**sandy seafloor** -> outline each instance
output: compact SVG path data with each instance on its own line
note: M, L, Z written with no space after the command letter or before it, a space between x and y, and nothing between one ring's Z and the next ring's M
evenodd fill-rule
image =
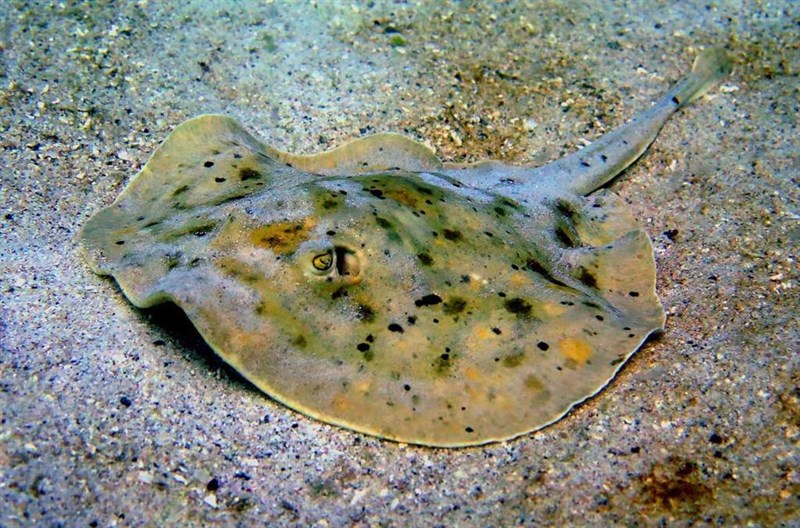
M367 2L39 2L3 0L0 8L0 526L498 526L800 526L800 348L798 332L798 250L800 4L793 2L496 2ZM487 447L450 450L404 446L318 423L275 403L223 366L173 311L134 309L110 279L94 276L77 252L77 231L90 215L112 201L170 131L186 118L209 112L230 114L279 148L311 153L375 131L399 131L430 145L449 162L490 158L539 164L572 151L645 108L686 71L699 48L726 45L737 66L723 85L673 117L645 157L610 186L627 201L654 241L658 269L657 288L668 314L665 333L644 346L604 391L546 430Z

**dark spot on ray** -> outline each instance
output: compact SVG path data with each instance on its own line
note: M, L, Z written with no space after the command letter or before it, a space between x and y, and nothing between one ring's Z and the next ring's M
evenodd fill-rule
M567 306L574 306L575 303L571 301L561 301L560 305L561 304Z
M501 335L502 333L501 329L496 327L493 327L492 330L493 333L497 335Z
M428 253L422 252L417 254L417 257L422 264L428 266L432 264L433 263L433 259Z
M226 181L226 179L222 177L215 177L215 182L220 183L222 183Z
M521 352L514 354L510 355L503 358L503 366L510 368L516 367L520 365L524 358L524 354Z
M464 428L467 433L473 433L474 431L475 430L471 427L468 426Z
M514 264L511 265L512 269L517 270L519 270L520 269L518 265Z
M214 162L212 161L205 161L203 165L205 166L203 167L209 168L213 166L214 164Z
M360 304L357 309L357 315L359 319L363 322L368 323L373 321L375 317L375 313L373 309L367 305L364 304Z
M502 298L505 298L506 297L506 293L504 292L498 292L498 296Z
M526 262L526 268L530 271L537 273L541 275L547 280L552 283L564 287L568 287L564 282L554 277L543 265L533 258L529 258Z
M244 192L242 193L236 194L229 196L223 198L215 202L214 201L214 205L221 205L227 203L232 202L249 195L249 192Z
M609 363L612 367L613 366L617 365L623 362L625 360L622 358L618 358L613 360Z
M378 189L371 189L370 188L369 193L378 198L382 200L387 198L383 195L383 191L382 191Z
M489 237L494 237L494 234L492 232L488 231L484 231L484 234Z
M241 159L242 157L242 155L238 153L234 153L233 156L236 159Z
M543 351L547 351L549 348L549 344L543 341L541 341L537 343L537 347L541 350Z
M595 318L599 321L604 321L604 317L600 315L595 315Z
M569 231L567 227L563 225L559 225L555 230L555 234L557 238L564 246L572 248L576 246L576 243L572 235Z
M445 314L452 315L458 314L464 311L464 310L468 302L464 299L459 297L451 297L443 306L443 310Z
M140 216L138 217L137 217L136 221L141 221L145 220L146 217L144 216Z
M503 208L498 206L493 208L498 217L503 217L507 216L507 211Z
M504 308L511 313L513 313L519 317L526 317L530 316L532 309L531 304L522 298L517 297L509 299L504 302Z
M628 334L628 338L634 338L635 336L635 334L631 333L632 334Z
M261 177L261 173L253 169L249 168L242 168L239 172L239 176L241 181L245 181L253 179L257 179Z
M594 302L590 301L583 301L582 304L590 308L601 309L601 306Z
M334 300L338 299L342 297L347 297L348 293L345 287L340 287L332 293L331 298Z
M415 305L418 307L424 307L436 305L442 302L442 298L435 294L428 294L419 299L415 300Z
M639 292L635 291L631 291L627 294L631 297L639 297Z
M394 323L388 325L388 330L392 332L402 333L405 331L404 330L401 325Z
M450 356L448 353L444 353L437 357L434 361L432 365L436 373L441 374L445 372L450 369L452 365L450 360Z
M388 229L392 227L392 226L391 222L390 222L384 218L379 216L375 217L376 222L381 228Z
M608 158L605 154L600 155L601 159L604 163L607 162Z
M336 233L336 231L332 230L328 230L327 232L326 230L326 235L329 236L334 236Z
M587 269L585 267L581 266L578 273L578 280L585 285L592 288L597 288L597 281L596 276Z
M370 350L370 346L368 343L362 342L357 345L357 349L361 352L365 352L369 350Z
M537 261L533 259L529 259L526 263L526 268L531 271L538 273L545 276L549 276L549 272Z
M680 103L678 98L677 97L673 97L671 100L674 104L679 105Z
M165 255L165 263L168 270L172 270L180 265L180 259L182 255L179 251L177 253Z
M591 167L590 163L584 160L581 160L580 162L581 166L587 167Z
M630 329L632 328L625 326L627 327L623 327L623 330L628 331L632 330Z
M463 237L462 233L458 230L444 229L443 232L445 239L452 241L457 241L462 239Z
M375 340L374 336L372 334L368 334L365 339L367 343L373 343Z
M471 279L470 279L469 275L461 275L460 280L461 283L470 283Z
M558 200L556 203L556 208L559 213L566 217L571 219L577 214L576 210L572 204L565 200Z
M407 319L408 324L413 326L416 322L417 321L417 317L415 316L408 316Z
M123 240L119 240L114 243L117 245L124 245L125 243L125 241Z
M190 234L198 237L202 237L208 234L212 230L216 227L216 223L212 222L194 226L187 228L185 231L175 234L179 236L182 235L188 235Z

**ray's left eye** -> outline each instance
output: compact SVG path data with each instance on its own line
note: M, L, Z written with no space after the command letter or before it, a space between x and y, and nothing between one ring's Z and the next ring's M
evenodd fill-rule
M360 281L363 270L363 265L360 254L347 247L338 246L318 247L306 252L301 253L298 258L306 277L318 280L322 279L330 283L336 280L338 284L355 284Z
M323 253L315 255L312 259L312 264L315 270L323 272L331 269L333 265L334 259L333 251L329 250Z

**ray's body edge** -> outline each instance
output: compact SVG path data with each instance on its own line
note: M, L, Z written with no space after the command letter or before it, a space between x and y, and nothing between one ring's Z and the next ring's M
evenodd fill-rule
M115 275L126 296L137 306L144 307L171 301L181 306L214 351L253 384L274 399L301 413L341 427L395 441L438 447L467 447L508 440L546 427L560 420L577 406L596 395L613 380L620 369L651 335L664 329L665 315L655 291L655 266L651 242L640 227L633 226L631 233L643 232L647 245L633 250L596 246L593 265L604 265L601 250L648 259L642 266L651 270L649 277L646 271L639 281L648 285L630 293L650 300L651 311L635 339L625 344L625 349L590 389L583 389L567 404L526 424L508 426L500 432L481 431L479 436L470 438L461 433L445 438L420 433L406 434L391 427L384 427L346 415L337 414L334 409L309 403L276 385L272 379L241 361L213 331L213 320L199 316L195 305L156 283L145 288L138 280L137 262L102 240L110 231L105 224L134 213L127 208L147 196L153 178L176 161L168 147L171 142L185 143L203 150L203 142L210 138L223 148L213 149L215 157L227 148L250 151L269 165L276 163L286 165L284 187L290 189L307 174L322 182L329 177L365 179L372 174L382 177L400 173L429 185L445 187L462 196L469 196L469 187L496 201L507 197L532 209L545 202L543 210L552 216L553 209L570 217L569 196L591 194L638 158L654 139L668 117L730 70L723 54L713 51L698 58L691 74L651 108L583 150L539 168L511 167L495 162L464 166L443 164L424 146L396 135L378 135L357 142L357 147L343 148L312 156L297 156L276 150L252 135L231 118L212 115L201 116L180 124L112 205L90 219L81 236L81 248L95 273ZM531 264L541 274L555 274L557 282L573 284L587 291L596 288L596 278L574 262L554 262ZM134 230L135 225L113 230L114 240ZM623 238L613 218L607 228L616 235L608 239ZM393 157L380 154L387 146L400 153ZM573 273L557 273L549 268L565 268ZM616 204L602 210L618 214ZM557 250L556 254L574 255L576 251ZM171 192L175 196L184 192L184 185ZM126 241L117 239L113 244L121 247ZM193 227L195 236L206 236ZM382 198L376 188L372 197ZM205 168L214 164L206 160Z

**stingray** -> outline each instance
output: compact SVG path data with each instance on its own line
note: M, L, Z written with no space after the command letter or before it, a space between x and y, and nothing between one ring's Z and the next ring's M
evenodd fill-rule
M170 302L180 306L215 353L270 397L308 416L363 433L407 443L454 447L506 440L542 428L564 417L574 406L599 392L652 333L663 329L665 314L655 292L655 265L651 241L621 199L603 186L643 154L669 116L697 97L731 70L722 50L701 53L687 77L642 114L579 151L541 167L511 166L494 161L468 165L443 164L428 147L397 134L377 134L317 155L291 155L261 142L230 117L203 114L178 126L110 206L96 213L85 225L79 241L94 272L115 277L125 296L139 308Z

